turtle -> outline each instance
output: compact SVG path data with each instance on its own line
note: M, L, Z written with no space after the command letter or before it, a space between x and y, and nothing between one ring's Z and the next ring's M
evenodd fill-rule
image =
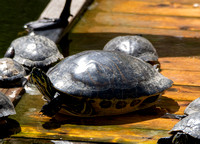
M29 73L33 67L38 67L47 71L49 67L50 67L59 61L64 58L62 54L59 51L55 43L51 40L46 37L39 35L35 35L34 33L29 35L23 36L18 38L13 41L8 49L5 54L4 57L7 57L12 58L19 63L24 66L27 73Z
M15 120L8 117L11 115L15 115L16 113L13 103L11 101L7 96L0 92L0 137L1 139L7 137L11 136L9 135L15 134L21 131L20 124Z
M196 98L198 99L193 100L186 108L184 111L184 115L187 116L191 114L196 112L200 112L200 98Z
M70 14L70 10L71 2L73 0L66 0L64 7L61 13L59 18L48 18L44 17L43 19L40 19L36 21L32 21L25 24L24 27L27 31L31 32L34 31L38 31L51 29L58 28L62 28L67 26L69 22L68 23L68 18L73 15Z
M7 96L0 92L0 126L6 124L6 120L8 116L16 114L16 112L13 104Z
M172 136L168 137L160 138L157 143L158 144L199 144L200 142L200 113L198 112L194 112L196 113L193 113L184 118L175 125L169 132Z
M160 64L158 60L158 55L156 50L150 41L143 37L144 36L136 35L128 35L124 36L118 36L112 39L108 42L106 44L103 49L103 50L108 51L118 51L134 56L139 58L149 63L159 70L160 70Z
M134 111L151 107L155 104L158 98L163 94L165 90L172 86L173 81L162 75L149 64L135 57L118 52L114 52L99 50L91 50L89 51L84 51L67 57L50 69L46 73L37 68L33 68L30 77L30 83L34 84L47 100L47 103L42 107L41 112L45 115L52 117L58 112L69 115L81 117L92 117L99 116L118 115L128 113Z
M14 60L10 58L0 58L0 87L6 88L7 87L20 87L25 85L27 81L27 79L25 77L26 73L24 67L20 64Z

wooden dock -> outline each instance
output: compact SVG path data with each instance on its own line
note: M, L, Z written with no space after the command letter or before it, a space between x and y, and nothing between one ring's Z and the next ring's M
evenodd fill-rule
M111 39L117 36L124 35L128 35L141 34L152 42L158 52L161 65L161 73L174 81L174 85L161 97L157 104L157 108L144 111L136 112L119 116L91 118L83 118L69 117L58 115L54 119L39 115L39 111L44 103L41 99L41 95L36 95L30 100L30 96L25 94L16 107L17 115L11 117L20 123L21 128L21 132L11 136L11 141L33 139L45 141L54 140L63 140L95 142L129 143L146 144L155 144L159 138L169 136L168 131L179 121L175 119L164 118L162 117L166 112L178 114L182 114L187 105L193 100L200 96L200 47L200 31L200 4L198 0L184 0L180 1L176 0L94 0L85 13L74 27L69 31L63 32L68 34L68 39L71 40L68 49L68 54L71 55L86 50L102 49L105 44Z
M35 31L36 34L45 36L49 38L55 42L57 44L64 34L63 33L69 30L80 16L86 9L91 2L93 0L72 0L71 7L70 11L72 16L68 18L69 23L67 27L63 28L59 28L48 30L39 31ZM65 0L51 0L40 16L39 19L45 18L59 18L60 14L61 13L65 3ZM0 92L1 92L10 98L11 101L15 104L16 104L24 93L25 91L24 87L18 87L16 88L0 88ZM27 77L28 79L28 76Z

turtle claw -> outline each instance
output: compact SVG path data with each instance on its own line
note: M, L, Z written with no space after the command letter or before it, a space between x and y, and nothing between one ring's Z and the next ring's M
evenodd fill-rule
M60 107L57 107L51 103L46 103L48 104L45 104L42 108L40 112L44 115L51 117L55 115L60 109Z

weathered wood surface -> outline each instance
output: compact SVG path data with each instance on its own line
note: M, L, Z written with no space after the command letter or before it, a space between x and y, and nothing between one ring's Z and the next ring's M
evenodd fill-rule
M142 34L153 43L157 50L159 55L159 60L161 64L161 73L174 81L174 85L169 89L165 93L160 99L157 104L157 108L118 116L91 118L77 118L58 115L53 119L40 115L39 112L44 103L39 95L32 96L25 94L19 103L16 108L18 113L12 118L17 120L21 126L21 132L11 137L18 138L32 138L72 140L107 142L132 143L145 144L155 144L159 138L169 136L167 132L179 121L175 119L161 118L167 112L179 114L183 114L184 110L189 103L200 96L200 69L199 65L200 59L200 43L199 39L200 35L199 31L200 15L200 7L194 7L198 0L185 0L181 1L175 0L106 0L95 0L84 15L76 25L70 32L68 37L71 42L68 48L69 55L85 50L96 49L101 49L110 39L120 35L135 34Z
M93 0L72 0L71 5L70 11L72 16L71 15L68 19L69 23L67 27L63 28L58 28L46 30L39 31L35 31L35 33L41 35L45 36L49 38L55 42L58 43L62 36L64 31L68 31L73 25L74 23L79 17L86 9L91 2ZM39 19L46 18L59 18L60 15L63 9L66 0L51 0L47 7L46 7L44 11L39 18Z

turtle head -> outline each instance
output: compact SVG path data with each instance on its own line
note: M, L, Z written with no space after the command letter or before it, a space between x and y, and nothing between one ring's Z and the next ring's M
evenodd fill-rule
M52 100L56 91L55 90L55 89L49 78L41 69L34 67L32 70L30 77L30 83L35 84L38 89L44 96L47 100L48 101Z
M5 57L10 58L14 58L15 52L14 46L13 48L12 46L8 48L4 56Z

